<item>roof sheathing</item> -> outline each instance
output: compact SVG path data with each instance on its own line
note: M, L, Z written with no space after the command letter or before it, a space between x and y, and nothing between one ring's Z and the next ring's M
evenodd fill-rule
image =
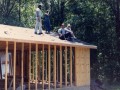
M5 25L0 24L0 41L13 41L17 42L32 43L44 44L55 45L67 46L80 47L89 48L96 49L97 47L98 46L91 45L87 45L83 43L74 42L70 42L66 40L60 40L58 37L54 36L50 35L52 34L45 34L45 32L42 33L44 34L38 35L34 34L34 29L20 27Z

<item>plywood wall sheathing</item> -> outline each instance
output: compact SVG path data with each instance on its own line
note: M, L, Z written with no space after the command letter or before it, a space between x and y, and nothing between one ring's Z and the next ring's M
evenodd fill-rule
M90 80L90 73L87 72L90 72L90 58L89 53L90 55L90 49L88 48L80 48L76 47L75 50L75 70L76 74L75 72L76 76L75 74L76 81L75 79L76 83L76 85L79 86L90 85L90 82L89 84Z

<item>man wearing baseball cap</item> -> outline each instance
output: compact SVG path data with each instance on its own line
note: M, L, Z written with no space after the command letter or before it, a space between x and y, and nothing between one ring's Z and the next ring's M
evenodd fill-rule
M36 17L36 19L35 32L34 32L36 35L38 30L40 32L37 34L42 34L42 22L41 18L43 15L42 11L41 10L42 5L40 4L39 4L37 9L36 7L36 13L35 11Z

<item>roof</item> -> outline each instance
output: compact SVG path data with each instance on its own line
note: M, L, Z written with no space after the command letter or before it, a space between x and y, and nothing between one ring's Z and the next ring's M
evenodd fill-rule
M68 46L81 47L91 48L96 49L97 47L98 46L88 44L84 42L78 41L80 42L72 42L65 40L61 40L57 37L59 36L55 36L54 33L48 34L45 33L45 31L43 31L43 34L39 35L34 34L34 29L27 28L14 26L0 24L0 41L14 41L18 42L31 43L45 44L56 45Z

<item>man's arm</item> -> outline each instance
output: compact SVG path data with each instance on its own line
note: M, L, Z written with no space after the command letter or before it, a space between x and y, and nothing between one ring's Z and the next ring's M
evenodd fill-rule
M61 30L62 29L58 29L58 33L60 37L62 35Z
M70 30L66 28L65 27L65 31L68 32L73 33L72 30Z
M40 9L40 16L43 17L43 13Z

